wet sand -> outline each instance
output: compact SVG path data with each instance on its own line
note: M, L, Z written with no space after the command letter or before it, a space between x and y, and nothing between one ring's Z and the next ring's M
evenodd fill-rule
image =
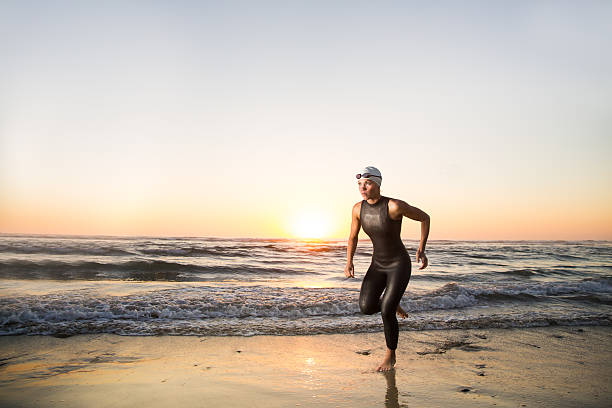
M395 407L495 406L504 407L609 407L612 403L612 327L586 326L509 329L466 330L401 331L396 370L383 374L373 370L384 354L384 334L380 333L304 336L269 336L235 337L80 335L66 338L42 336L0 336L0 407L166 407L170 405L205 407L372 407L376 406Z

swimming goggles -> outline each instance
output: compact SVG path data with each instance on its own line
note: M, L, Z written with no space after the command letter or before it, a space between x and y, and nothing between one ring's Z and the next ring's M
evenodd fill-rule
M358 179L362 178L378 177L382 179L382 178L383 177L368 173L364 173L362 174L357 174L356 177Z

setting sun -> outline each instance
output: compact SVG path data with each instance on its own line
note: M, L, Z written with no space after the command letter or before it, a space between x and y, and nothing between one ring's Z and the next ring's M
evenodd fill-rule
M319 239L328 235L330 231L330 219L325 213L317 211L303 211L293 217L290 228L290 231L293 236L297 238L310 239Z

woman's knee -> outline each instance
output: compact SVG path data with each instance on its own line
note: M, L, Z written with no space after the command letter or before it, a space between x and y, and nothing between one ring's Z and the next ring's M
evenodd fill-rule
M374 314L378 312L378 303L373 302L369 301L365 298L360 298L359 302L359 306L362 313L368 315Z

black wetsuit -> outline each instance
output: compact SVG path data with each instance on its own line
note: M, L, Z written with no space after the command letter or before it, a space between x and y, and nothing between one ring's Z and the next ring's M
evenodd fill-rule
M393 351L397 348L399 329L396 311L411 276L411 262L410 257L400 238L401 225L402 219L396 220L391 219L388 212L388 205L389 197L382 196L375 204L369 204L366 200L362 200L360 215L361 225L373 243L373 255L371 264L363 280L360 293L359 304L361 311L365 314L373 314L381 311L384 326L384 330L387 347ZM384 289L384 295L381 297Z

